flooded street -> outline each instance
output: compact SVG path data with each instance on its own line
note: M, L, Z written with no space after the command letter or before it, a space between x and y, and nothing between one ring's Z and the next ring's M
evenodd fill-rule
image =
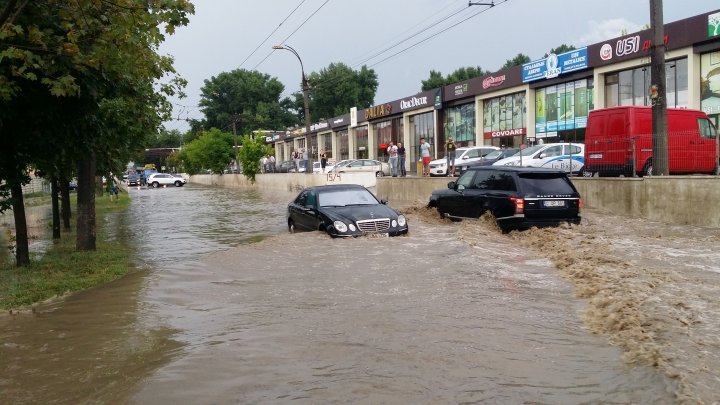
M107 216L99 228L113 238L132 241L139 270L117 282L38 307L36 314L0 315L0 388L2 403L286 403L354 402L359 403L712 403L720 399L720 343L719 252L720 230L669 226L587 212L582 226L501 235L487 221L442 222L432 210L409 208L410 236L394 238L331 239L322 233L287 234L284 208L293 195L188 186L180 189L130 190L134 202L127 212Z

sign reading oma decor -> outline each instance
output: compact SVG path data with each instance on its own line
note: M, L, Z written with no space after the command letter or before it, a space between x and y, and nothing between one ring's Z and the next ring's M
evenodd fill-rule
M421 97L412 97L409 99L404 99L400 101L400 109L403 110L429 105L428 98L426 95Z

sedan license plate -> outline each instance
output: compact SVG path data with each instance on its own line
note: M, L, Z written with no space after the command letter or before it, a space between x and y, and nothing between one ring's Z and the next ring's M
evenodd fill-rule
M369 236L367 237L374 238L384 238L389 237L389 234L387 233L372 233L367 235Z
M548 200L543 202L544 207L564 207L565 205L565 201L559 200Z

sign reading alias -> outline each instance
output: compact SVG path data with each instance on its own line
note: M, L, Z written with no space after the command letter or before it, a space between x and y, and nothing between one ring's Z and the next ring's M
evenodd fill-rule
M368 120L392 114L392 105L388 103L383 104L367 108L365 111L365 119Z
M546 58L527 63L522 66L522 81L526 82L557 77L561 74L583 69L588 67L587 47L578 49L557 55L552 53Z

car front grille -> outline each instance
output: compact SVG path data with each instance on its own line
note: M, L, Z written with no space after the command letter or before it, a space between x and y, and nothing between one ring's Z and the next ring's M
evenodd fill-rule
M383 218L381 219L374 219L357 221L356 223L359 230L366 233L381 233L388 232L390 225L390 218Z

